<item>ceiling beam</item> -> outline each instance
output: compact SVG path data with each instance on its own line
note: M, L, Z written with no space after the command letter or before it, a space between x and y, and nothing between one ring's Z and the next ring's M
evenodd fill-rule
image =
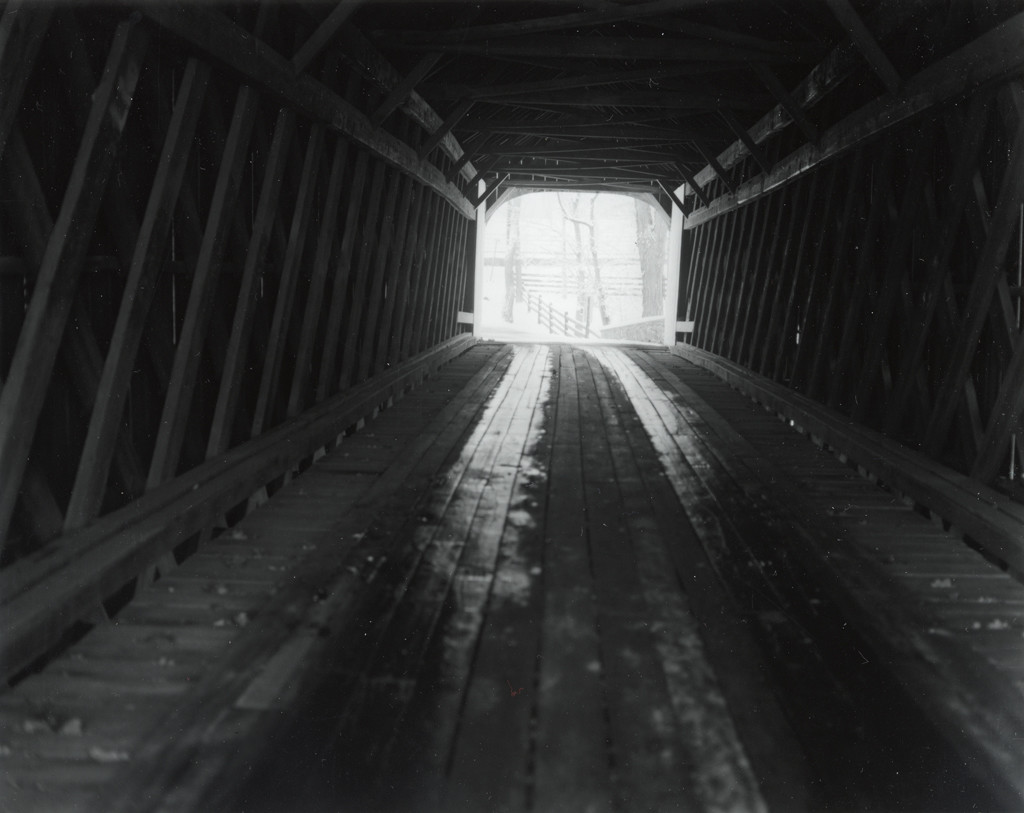
M489 124L481 119L470 122L463 122L458 129L481 132L500 132L514 134L527 134L539 137L559 137L568 136L617 140L669 142L685 142L697 137L707 136L709 131L705 129L700 130L679 128L675 129L664 127L646 127L642 125L618 124L591 125L565 124L541 122L524 124Z
M756 76L769 90L781 106L785 109L811 142L816 144L819 136L817 128L807 117L803 109L786 88L771 69L759 62L753 62L751 67Z
M854 43L864 56L870 66L890 93L894 94L898 91L902 81L898 72L848 0L826 0L827 4L839 22L851 37Z
M507 96L491 99L491 104L506 105L546 105L574 107L614 107L651 108L665 110L717 110L724 102L734 108L764 109L766 98L764 94L745 92L716 93L713 89L709 92L694 91L654 90L590 91L585 93L573 92L540 92L528 95Z
M412 91L425 77L441 58L441 53L427 53L417 64L399 83L394 86L384 101L374 112L370 119L374 125L378 126L397 108L407 99Z
M772 170L744 183L734 192L719 197L687 218L686 228L691 228L761 197L813 170L825 161L845 153L932 107L973 92L982 85L1024 71L1024 11L1010 18L961 48L927 67L905 82L900 92L894 96L883 96L868 104L827 130L817 145L808 143L777 163Z
M346 59L363 75L388 94L405 79L361 32L351 25L344 25L338 36L338 45L343 49ZM442 123L442 117L413 89L399 106L400 110L428 133L434 132ZM447 135L440 141L440 147L451 160L457 160L464 154L455 136ZM462 172L465 178L471 177L477 171L468 163Z
M378 33L395 41L407 44L420 43L450 43L473 39L477 40L494 37L520 36L592 26L684 10L689 7L702 7L705 0L654 0L629 6L608 6L604 9L516 21L474 26L440 31L394 30L383 30Z
M468 112L473 104L473 100L464 100L458 104L420 148L418 153L421 160L429 155L441 141Z
M718 112L729 128L733 133L744 145L761 168L765 171L770 170L770 165L759 146L753 141L748 132L739 122L729 108L720 108Z
M293 68L298 73L305 72L321 53L330 46L346 21L365 0L338 0L337 4L315 31L297 51L292 59Z
M290 61L222 14L207 7L153 3L141 5L140 11L154 24L203 52L208 58L229 68L250 84L268 93L314 121L322 123L435 191L469 218L475 217L475 210L457 187L446 181L442 172L435 166L420 158L409 145L382 129L374 127L366 116L327 87L307 74L295 74Z
M487 86L477 86L454 83L438 83L425 86L424 91L433 99L449 99L474 98L484 100L507 96L548 91L568 90L634 81L650 81L681 76L719 72L729 70L729 66L695 63L682 63L669 68L608 71L577 74L552 79Z
M754 60L773 62L798 62L803 58L796 53L773 54L758 50L727 45L711 44L697 40L656 37L637 38L581 35L576 36L541 35L533 37L484 41L463 41L448 43L414 44L388 43L396 47L417 50L439 50L448 53L475 54L484 56L547 57L555 55L563 59L650 60L682 62L712 62L743 63Z

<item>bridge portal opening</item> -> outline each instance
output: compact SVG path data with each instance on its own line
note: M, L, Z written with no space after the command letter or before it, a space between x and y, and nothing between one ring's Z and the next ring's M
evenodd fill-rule
M669 273L670 219L651 196L573 190L535 192L514 190L487 212L482 235L481 267L477 268L478 300L477 333L486 338L537 340L620 340L656 342L663 341Z

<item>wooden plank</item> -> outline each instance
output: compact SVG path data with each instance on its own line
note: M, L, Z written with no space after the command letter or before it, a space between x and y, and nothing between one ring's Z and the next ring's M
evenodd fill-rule
M1003 376L998 395L991 408L989 421L970 470L971 477L990 484L1002 468L1010 443L1010 434L1016 431L1024 410L1024 342L1018 335L1015 351L1009 363L1002 371Z
M402 82L403 77L352 24L342 27L339 37L339 43L348 60L366 77L382 88L386 92L390 92ZM427 132L433 132L441 123L441 118L436 112L414 89L408 95L406 101L400 105L401 111ZM448 134L440 143L441 150L453 161L459 161L464 155L462 147L452 135ZM446 176L446 181L452 181L461 172L466 179L476 173L468 158L455 173Z
M152 490L132 504L104 516L86 528L63 536L59 546L13 565L0 573L0 593L4 598L5 633L0 641L0 664L6 677L12 675L59 640L65 628L87 613L165 551L209 525L221 513L240 502L260 487L373 411L383 401L396 394L472 344L472 337L460 336L387 371L373 380L328 400L303 414L237 447ZM75 578L52 580L52 574L61 569Z
M402 198L402 206L396 228L396 239L387 270L385 306L378 333L378 341L372 371L375 375L389 364L397 362L397 332L392 331L396 312L402 316L411 268L412 251L417 237L416 220L419 215L418 205L422 202L419 186L410 184Z
M790 261L795 249L795 244L800 245L802 235L806 233L807 218L801 215L803 208L799 205L802 198L806 206L810 199L807 181L794 185L792 208L780 254L771 271L772 276L765 281L773 290L770 302L766 292L751 341L756 347L752 348L751 368L762 372L766 367L771 340L778 327L785 280L791 271ZM764 333L760 332L763 325Z
M370 287L365 302L366 321L364 325L356 377L359 381L376 371L376 360L382 345L386 345L388 337L383 333L384 310L388 309L394 290L388 287L391 280L391 269L400 261L411 199L412 179L403 179L395 186L395 200L386 204L378 241L381 247L375 258Z
M4 154L8 139L15 122L25 89L32 72L53 11L52 6L30 3L25 0L14 0L7 5L0 20L0 158Z
M424 55L408 74L392 88L385 100L377 107L371 117L371 121L374 125L378 126L397 108L405 101L413 90L429 73L441 58L441 53L429 53Z
M419 234L413 256L413 262L409 270L410 282L409 304L406 310L406 318L403 322L399 358L405 359L412 350L417 323L422 319L426 261L428 247L435 233L436 214L440 205L437 197L427 192L425 198L419 205L423 211L420 222Z
M140 11L162 28L200 49L211 58L239 73L248 81L272 94L308 117L325 125L433 189L469 217L473 217L473 208L454 185L445 181L440 170L419 158L412 149L381 129L373 127L368 118L325 86L306 74L294 75L290 62L221 14L199 6L174 7L157 4L144 6Z
M795 341L795 325L797 301L802 281L805 274L807 245L812 217L805 217L799 240L793 260L788 296L782 310L778 333L774 333L770 322L765 339L765 361L761 362L767 376L778 379L780 377L784 360L792 351ZM831 205L835 198L832 187L837 169L834 165L829 175L829 186L824 207L816 197L818 183L823 173L815 173L810 181L805 204L805 210L819 212L826 223L831 213ZM811 268L809 274L817 273L817 268ZM770 350L774 352L769 362L768 357Z
M747 237L748 249L745 254L738 288L735 295L735 308L730 329L724 340L721 353L727 357L735 359L739 354L742 343L742 332L745 328L751 310L753 297L749 294L756 286L758 272L763 262L771 215L771 206L769 200L764 199L756 204L756 211L751 221L751 231Z
M466 40L424 43L396 43L397 47L415 50L437 50L445 53L468 54L516 58L547 58L556 53L560 59L577 60L657 60L667 62L711 62L740 63L755 59L767 62L799 62L805 57L795 53L769 53L764 50L692 39L675 39L651 37L602 36L590 34L566 35L540 34L521 39L513 37L482 41Z
M328 48L332 45L339 31L352 14L366 0L341 0L333 7L326 18L296 52L291 61L294 71L299 74L307 71L310 65Z
M428 190L421 188L421 193L416 206L417 217L414 238L410 242L408 259L401 279L400 298L396 305L398 325L390 353L393 362L406 357L418 309L418 299L420 295L422 262L429 226L432 220L435 198Z
M289 417L299 414L309 399L310 382L313 371L313 347L321 313L324 309L323 296L334 251L339 206L343 190L342 184L347 166L349 142L343 138L337 138L330 173L324 195L320 217L320 229L317 238L309 287L293 369L286 413Z
M70 530L83 526L96 516L102 500L133 370L156 288L156 278L162 267L175 208L209 79L209 67L195 59L190 59L185 68L132 259L97 392L65 519L65 529Z
M834 411L765 379L742 371L731 363L686 345L676 345L674 352L715 373L760 402L785 415L870 471L890 487L907 495L936 515L942 517L970 536L976 543L997 558L1019 568L1024 561L1024 553L1020 544L1024 513L1008 498L973 479L942 466L922 454L910 450L872 430L854 424Z
M176 472L190 412L209 322L213 312L214 294L218 283L245 166L249 158L249 145L258 105L258 96L252 88L243 86L238 94L196 265L192 280L186 312L176 351L147 480L147 487L152 488L173 476Z
M970 369L995 291L998 277L1003 273L1003 264L1019 215L1019 209L1024 201L1024 183L1019 182L1024 172L1024 115L1018 123L996 205L992 213L990 233L977 259L962 323L952 344L952 351L943 371L942 382L935 396L934 407L925 432L924 448L933 455L939 453L945 442L945 436L959 400L964 382L970 374Z
M872 404L872 395L879 378L884 355L888 351L890 323L907 264L905 259L910 249L917 225L924 188L929 179L929 164L934 128L930 127L915 142L915 149L894 229L885 247L880 289L872 304L871 330L866 349L863 342L856 349L860 356L860 371L851 406L851 414L855 421L865 422Z
M279 399L279 385L285 360L287 332L295 317L294 300L307 240L313 227L314 215L314 202L319 180L320 160L323 153L325 135L323 127L313 125L305 151L296 204L293 211L286 253L281 267L266 355L263 360L254 415L250 431L253 437L257 436L269 426L275 425L277 418L276 410Z
M848 0L827 0L829 8L850 36L888 92L894 94L899 91L901 80L898 73L885 53Z
M764 172L770 171L770 165L761 148L754 142L749 133L739 122L732 111L726 107L719 107L718 112L729 128L744 146Z
M337 379L339 389L343 390L356 381L356 355L361 339L361 325L366 306L365 294L370 265L375 254L387 251L380 239L380 229L378 225L381 215L382 198L384 194L385 167L382 162L377 162L371 183L365 218L363 222L359 257L355 266L344 336L342 340L340 373ZM388 183L385 218L390 217L397 201L398 177L393 172Z
M421 159L426 157L439 145L442 140L466 115L474 103L470 98L460 101L450 113L419 148L417 153Z
M321 401L334 391L338 376L336 364L342 320L352 265L354 247L359 234L359 218L364 214L363 199L370 157L369 152L361 151L357 155L351 183L348 192L348 200L339 250L332 274L331 299L325 329L323 352L320 362L315 401Z
M9 483L20 483L75 291L82 263L94 227L104 189L113 165L117 147L129 112L146 45L146 34L135 20L118 25L101 81L94 94L88 124L77 152L68 186L38 275L6 381L0 397L0 467ZM18 490L11 486L0 493L0 549L3 544Z
M612 808L604 712L596 606L584 526L580 420L580 397L571 347L558 346L552 456L547 502L560 510L548 513L546 529L547 540L544 561L544 608L541 629L541 648L534 714L536 720L533 806L537 809L580 808L603 812Z
M768 89L797 125L812 144L817 144L820 136L817 128L808 118L801 107L771 69L762 63L758 62L753 62L750 67L755 75Z
M260 194L242 272L232 326L206 451L208 459L228 449L237 416L239 401L243 393L242 384L255 320L260 277L277 219L282 182L286 172L289 149L295 128L295 116L291 110L284 108L278 114L260 188Z
M795 186L781 192L775 203L777 213L774 219L774 226L771 230L772 240L768 253L759 259L747 314L744 321L735 355L737 360L749 366L753 363L759 333L765 311L768 306L770 286L777 254L783 243L784 235L783 221L786 214L790 214L791 207L787 208L787 199L795 193ZM757 311L757 318L751 318L752 310L756 305Z
M729 176L725 170L718 162L713 154L707 149L702 144L699 140L693 140L693 144L697 150L712 169L719 180L728 191L735 191L736 185Z
M831 373L831 384L829 388L827 402L830 407L836 407L841 403L844 389L848 386L847 376L854 361L854 350L861 319L861 313L870 283L869 274L874 256L873 252L886 214L879 198L878 184L886 182L893 165L896 150L895 137L890 135L882 148L882 155L879 161L880 172L872 178L872 184L868 190L868 221L860 238L856 263L845 313L841 323L842 331L835 359L835 365Z
M1018 14L951 54L937 61L906 81L899 94L883 97L866 105L827 130L817 144L807 144L776 164L772 171L741 184L737 192L721 196L710 206L691 214L687 220L687 227L691 228L711 218L756 199L810 171L823 162L841 155L929 108L972 92L988 82L1018 70L1024 62L1024 14Z
M844 269L844 261L851 237L852 226L860 211L862 199L859 189L864 180L861 168L864 162L864 149L855 152L847 176L848 180L843 211L835 237L832 242L835 251L828 275L819 272L814 275L806 311L810 320L813 313L814 322L805 327L804 333L814 341L802 341L795 365L794 388L799 387L803 381L807 381L807 395L817 397L823 388L824 370L827 350L835 333L834 314L841 297L840 275ZM812 299L819 281L824 292L824 301L816 307ZM815 350L809 363L802 361L811 346Z

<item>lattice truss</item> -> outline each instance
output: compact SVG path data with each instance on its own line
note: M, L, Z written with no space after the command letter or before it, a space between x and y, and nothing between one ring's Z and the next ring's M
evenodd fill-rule
M680 295L680 317L694 322L688 342L784 384L985 483L1005 485L1010 463L1019 472L1024 459L1013 436L1024 437L1024 337L1021 332L1021 225L1024 196L1024 92L1019 69L1003 71L1001 38L1020 27L1019 17L982 34L976 21L956 13L937 16L887 52L901 59L872 65L877 75L866 82L847 49L839 48L791 95L791 117L780 108L753 128L758 156L737 146L696 178L692 189L700 202L689 219ZM879 29L887 37L907 23L896 16ZM984 81L971 83L971 73L984 74Z
M402 79L366 41L344 61L330 38L345 18L283 13L279 4L246 5L235 15L153 5L141 16L124 9L89 10L30 3L8 3L0 20L0 380L0 534L7 563L63 532L79 550L133 521L123 507L154 517L176 506L151 544L130 555L155 559L195 533L230 521L327 441L307 434L310 410L456 335L472 255L471 206L458 186L475 173L470 163L444 177L462 153L449 134L432 135L441 120L420 98L394 92ZM181 28L202 31L219 63L174 35ZM285 430L303 442L281 448ZM196 501L181 510L188 489L198 489Z

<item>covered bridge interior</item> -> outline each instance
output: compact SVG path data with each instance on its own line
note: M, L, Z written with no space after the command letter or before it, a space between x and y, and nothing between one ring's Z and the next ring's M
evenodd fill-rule
M1024 10L1018 0L638 0L67 3L7 0L0 11L0 788L2 810L522 811L1018 810L1024 807L1024 337L1021 326L1024 171ZM523 189L609 191L643 196L671 215L664 344L484 342L477 334L481 226L488 211Z

